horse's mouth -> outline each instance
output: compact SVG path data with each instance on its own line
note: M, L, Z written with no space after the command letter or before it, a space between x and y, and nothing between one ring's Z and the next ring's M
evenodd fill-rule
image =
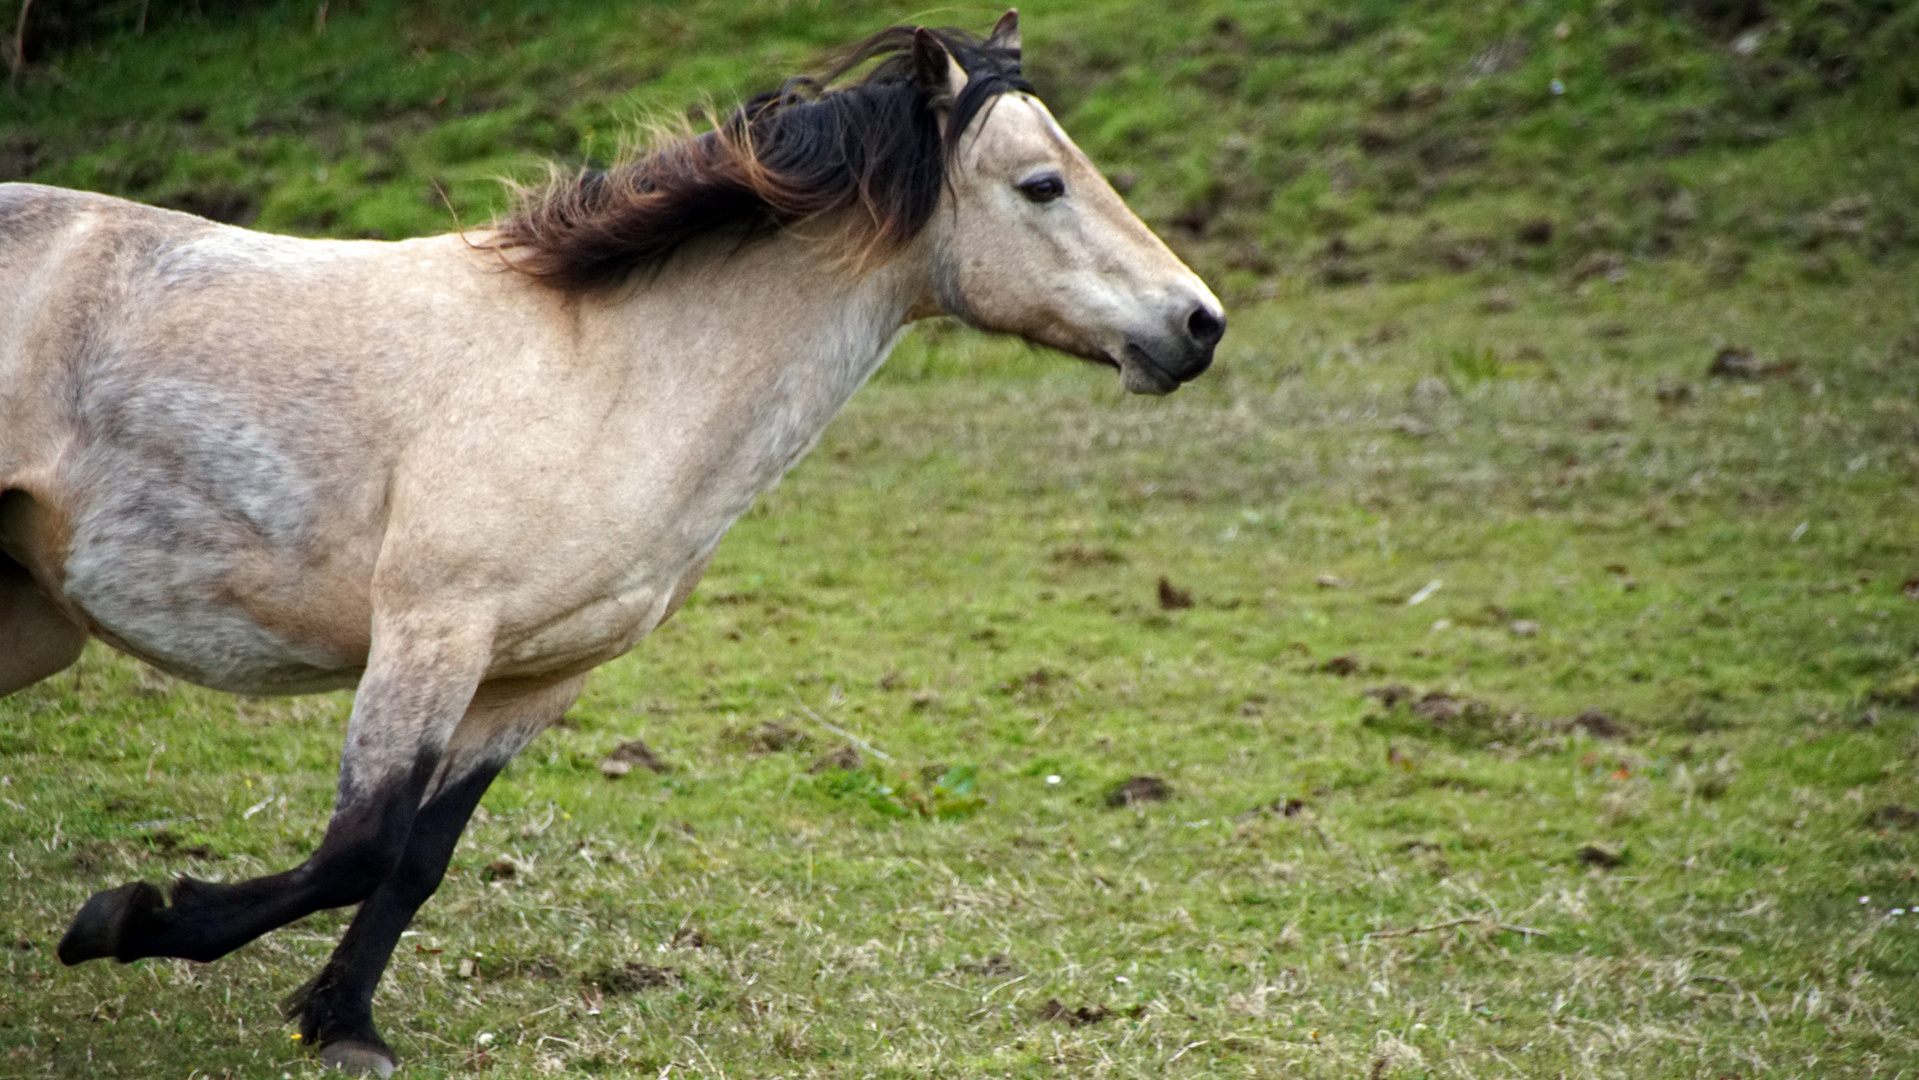
M1129 341L1119 357L1104 357L1106 361L1119 370L1123 387L1131 393L1157 396L1171 393L1182 384L1182 380L1165 370L1144 349Z

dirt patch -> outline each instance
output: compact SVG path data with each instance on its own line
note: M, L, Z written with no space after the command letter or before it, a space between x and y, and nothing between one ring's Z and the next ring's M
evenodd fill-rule
M636 765L658 774L669 772L671 768L642 740L635 739L621 744L599 763L599 770L610 778L617 778L626 774Z
M1745 380L1756 380L1789 376L1797 370L1798 364L1791 362L1768 363L1760 360L1751 349L1729 346L1719 349L1705 372L1708 377L1714 377Z
M1073 683L1073 676L1063 671L1042 665L1014 679L998 684L997 689L1002 693L1010 694L1022 699L1049 698L1061 689Z
M106 842L96 841L83 844L74 844L69 857L70 865L74 871L83 874L91 874L101 870L113 862L116 854L113 845Z
M1694 388L1690 382L1662 377L1655 390L1655 398L1661 405L1674 406L1682 405L1692 402L1694 395Z
M1866 816L1864 823L1867 827L1881 831L1919 829L1919 812L1897 804L1892 804L1881 808Z
M1563 721L1560 725L1546 723L1488 701L1441 690L1422 691L1402 684L1373 687L1364 692L1381 703L1385 711L1370 714L1361 721L1371 727L1417 735L1423 738L1439 735L1471 746L1489 746L1495 741L1507 742L1566 731Z
M1623 865L1626 860L1623 850L1610 846L1598 844L1587 844L1579 848L1574 854L1576 861L1583 865L1604 869L1612 869Z
M1073 1027L1083 1027L1103 1022L1114 1015L1112 1010L1102 1005L1083 1005L1070 1009L1053 997L1037 1008L1037 1016L1044 1021L1061 1022Z
M978 960L965 960L956 964L954 970L961 974L984 977L1011 977L1023 974L1023 970L1005 953L997 953Z
M1139 775L1130 778L1114 787L1106 796L1107 807L1118 808L1153 802L1162 802L1172 798L1172 788L1161 778L1149 775Z
M1605 711L1597 708L1588 708L1570 721L1569 726L1573 729L1582 731L1594 738L1604 740L1613 740L1624 739L1630 735L1630 729L1624 724Z
M1752 379L1762 377L1765 368L1749 349L1728 346L1719 350L1709 364L1706 372L1709 377L1722 377Z
M148 838L148 842L157 853L168 858L184 858L208 861L215 861L224 858L205 843L186 845L179 838L169 831L163 829L155 832Z
M583 977L582 981L608 995L633 994L678 984L682 978L680 969L654 966L632 961L603 967Z
M1311 259L1311 267L1316 279L1320 284L1330 287L1339 287L1365 283L1371 279L1371 271L1359 261L1360 252L1351 245L1343 235L1336 235Z
M1317 670L1324 673L1342 677L1350 676L1362 670L1363 662L1355 655L1347 654L1330 658L1319 665Z
M1598 277L1614 283L1624 280L1627 274L1626 259L1621 253L1610 251L1598 251L1587 255L1575 266L1573 273L1575 282L1583 282L1592 278Z
M809 746L813 740L806 733L769 720L751 728L735 733L734 738L745 745L750 752L761 754L801 750Z
M1543 246L1551 243L1555 232L1555 225L1551 219L1541 218L1523 222L1516 231L1517 238L1521 243L1533 246Z
M1288 797L1259 806L1235 816L1235 822L1242 822L1268 815L1290 818L1297 816L1309 808L1310 804L1304 799Z
M1160 576L1157 586L1157 601L1162 610L1178 610L1190 608L1195 604L1192 591L1175 587L1166 576Z
M556 978L563 974L563 968L549 957L536 956L531 958L511 959L488 965L484 972L487 977L495 979L510 978L530 978L544 980Z
M1126 558L1122 553L1111 547L1090 547L1077 543L1073 543L1052 552L1050 556L1051 561L1072 566L1086 567L1101 566L1117 566L1126 562Z
M1367 689L1364 695L1376 699L1385 707L1390 709L1417 697L1417 691L1412 687L1402 684L1391 684Z
M489 882L510 880L520 876L524 869L519 862L510 858L503 857L490 863L481 870L482 881Z
M860 769L863 764L863 758L855 747L849 743L841 746L816 759L809 768L809 773L818 774L832 770L850 771Z
M1870 706L1878 706L1912 710L1919 709L1919 683L1905 686L1882 687L1869 692L1865 697L1865 703Z
M1493 707L1478 699L1458 697L1442 691L1430 691L1414 703L1411 710L1416 717L1436 725L1443 725L1449 722L1462 720L1479 721L1490 719L1494 714Z

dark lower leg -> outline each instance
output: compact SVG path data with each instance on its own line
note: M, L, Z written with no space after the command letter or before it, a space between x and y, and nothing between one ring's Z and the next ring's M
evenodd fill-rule
M393 951L418 908L432 895L439 885L465 825L500 766L492 764L444 788L417 815L402 858L382 884L362 905L327 964L317 976L290 996L282 1007L288 1019L299 1019L301 1037L310 1047L352 1043L392 1056L372 1024L371 999Z
M397 1059L376 1032L371 1013L371 999L397 943L418 909L437 889L466 823L499 770L577 697L583 676L554 684L489 688L480 693L449 743L441 769L416 817L400 861L377 891L363 903L335 951L320 973L283 1003L285 1016L299 1021L303 1042L320 1048L323 1062L351 1070L389 1073Z
M344 803L336 813L318 850L302 866L286 872L229 884L215 884L184 877L176 880L169 898L151 884L135 883L95 894L81 909L56 951L66 965L109 956L123 962L157 955L210 962L272 930L323 909L354 904L373 894L401 857L434 762L421 761L408 779L373 799Z

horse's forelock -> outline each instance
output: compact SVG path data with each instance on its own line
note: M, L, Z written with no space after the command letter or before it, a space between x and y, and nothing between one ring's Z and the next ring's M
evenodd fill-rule
M575 289L610 284L663 262L692 239L723 231L760 234L828 213L849 211L843 238L858 259L911 241L931 218L945 182L951 144L993 96L1032 89L1020 75L1018 53L956 30L929 31L969 76L956 98L945 102L946 87L924 85L911 64L915 29L897 26L856 44L819 79L799 78L748 101L708 132L680 137L610 170L553 177L545 186L523 192L516 207L496 223L484 246L508 252L510 266L562 287ZM862 80L829 90L831 82L875 58L880 61ZM935 106L950 108L946 140L940 136Z

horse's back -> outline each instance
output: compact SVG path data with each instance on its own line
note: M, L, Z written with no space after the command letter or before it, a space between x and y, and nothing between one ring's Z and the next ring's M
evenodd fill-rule
M39 430L47 412L40 400L61 391L84 342L98 338L99 319L131 268L150 258L170 240L213 225L189 215L160 210L112 197L33 184L0 183L0 488L29 452L23 445L45 434Z
M0 184L0 489L27 454L33 412L28 399L44 389L30 368L44 367L44 351L33 346L47 334L56 315L46 310L50 296L59 294L53 279L60 275L59 260L90 199L83 194L29 184Z

